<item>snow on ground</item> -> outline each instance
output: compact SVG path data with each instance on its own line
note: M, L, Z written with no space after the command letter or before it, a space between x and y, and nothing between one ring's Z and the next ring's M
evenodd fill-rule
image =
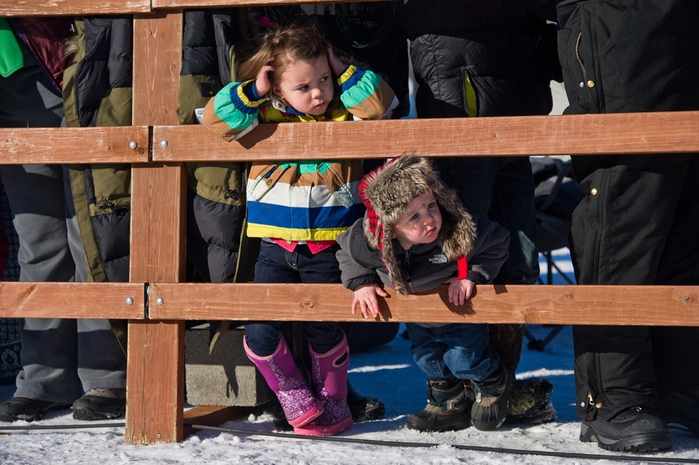
M425 404L426 393L424 376L412 361L407 340L399 336L387 345L365 352L352 355L350 373L351 382L363 394L382 397L388 410L382 420L358 424L339 438L355 441L385 441L411 443L402 447L372 444L331 442L291 438L281 438L221 431L201 431L177 444L131 445L124 444L124 429L114 420L115 427L92 429L3 431L0 423L0 465L136 464L141 465L181 464L328 465L383 465L404 464L437 465L464 464L522 464L543 465L566 464L618 464L618 457L626 458L625 463L652 463L638 455L607 452L590 443L581 443L578 439L580 424L575 418L572 339L570 326L566 326L540 353L524 347L517 375L521 378L544 376L555 385L551 399L559 414L557 422L541 425L506 425L494 432L481 432L472 428L450 433L419 433L405 428L406 414L421 410ZM673 429L673 450L648 456L655 462L668 463L679 460L685 463L699 463L699 441L680 429ZM262 413L226 423L221 428L266 432L274 431L271 415ZM575 458L473 450L468 448L520 449L525 451L556 452L588 455ZM51 412L39 425L76 425L69 412ZM531 324L527 328L536 338L543 339L552 327ZM11 398L15 386L1 386L0 400ZM434 447L419 447L415 444L434 444ZM29 425L23 421L11 426Z

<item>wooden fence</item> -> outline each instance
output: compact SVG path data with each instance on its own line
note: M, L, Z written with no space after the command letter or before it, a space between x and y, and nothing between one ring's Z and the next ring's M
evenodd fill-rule
M35 163L133 163L130 283L0 283L0 317L115 318L129 320L125 442L130 444L180 441L183 436L184 373L184 320L317 320L358 321L362 316L349 314L352 294L338 285L281 285L261 288L253 284L184 284L185 237L186 161L209 160L299 159L326 158L385 158L413 149L430 157L623 154L699 152L699 112L689 112L378 121L337 123L262 125L246 137L245 144L221 142L201 126L177 126L176 114L182 39L182 8L315 3L323 1L287 0L67 0L52 2L40 0L0 1L0 16L134 14L133 126L129 127L25 129L0 129L0 152L4 164ZM438 293L405 297L389 293L380 321L699 326L699 286L479 286L478 293L463 309L450 306L444 288Z

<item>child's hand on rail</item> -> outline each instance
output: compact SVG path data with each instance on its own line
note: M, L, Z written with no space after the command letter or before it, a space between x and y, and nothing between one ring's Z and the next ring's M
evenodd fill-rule
M454 277L448 280L449 286L448 294L450 303L458 306L463 305L465 301L470 299L476 286L474 282L467 279L459 279Z
M385 290L376 284L366 284L358 287L354 292L354 298L352 304L352 314L356 314L357 305L359 306L364 319L369 318L369 311L375 319L379 314L379 305L377 296L387 297L388 295Z

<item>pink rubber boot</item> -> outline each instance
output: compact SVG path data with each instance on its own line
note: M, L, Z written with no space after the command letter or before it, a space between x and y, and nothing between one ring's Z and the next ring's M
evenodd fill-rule
M347 394L347 373L349 362L349 349L345 337L339 344L325 354L318 354L309 348L312 364L312 375L316 394L323 404L324 413L308 424L294 428L294 433L314 436L329 436L338 434L351 428L353 422L350 410L346 400Z
M244 347L246 355L254 363L265 379L267 383L278 398L289 424L296 428L305 425L320 416L323 412L323 403L315 397L295 363L284 338L280 340L277 350L271 355L266 357L259 357L252 352L244 338Z

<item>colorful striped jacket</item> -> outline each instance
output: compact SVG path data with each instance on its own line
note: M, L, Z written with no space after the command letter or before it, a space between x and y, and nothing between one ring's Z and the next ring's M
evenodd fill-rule
M364 207L358 193L358 186L363 176L361 160L289 161L276 163L253 162L249 172L247 188L247 234L251 237L266 237L291 241L332 241L364 214ZM219 137L227 141L236 140L252 130L259 122L287 122L344 121L355 119L378 119L389 118L398 101L390 87L375 73L351 65L338 80L342 105L330 114L319 117L299 113L276 98L261 98L254 101L253 81L235 82L226 86L206 105L203 115L203 123Z

